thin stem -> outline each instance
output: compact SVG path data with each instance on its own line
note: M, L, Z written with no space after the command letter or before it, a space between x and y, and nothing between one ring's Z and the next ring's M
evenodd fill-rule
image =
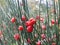
M57 26L56 28L56 23L55 24L54 27L55 25L56 37L56 44L58 45L59 38L58 33ZM54 16L55 22L56 22L56 13L55 4L55 0L53 1L54 3Z

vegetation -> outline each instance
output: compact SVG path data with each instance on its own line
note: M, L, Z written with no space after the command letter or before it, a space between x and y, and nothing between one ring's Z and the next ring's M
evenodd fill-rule
M60 0L0 0L0 45L60 45Z

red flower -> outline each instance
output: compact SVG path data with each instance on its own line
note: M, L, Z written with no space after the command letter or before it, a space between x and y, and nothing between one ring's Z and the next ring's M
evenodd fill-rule
M28 26L27 28L27 32L30 33L33 31L33 26Z
M16 19L14 16L11 20L12 24L13 23L17 20Z
M46 38L46 35L45 34L41 34L41 38L44 39Z
M56 43L52 43L52 45L56 45Z
M46 26L44 25L42 25L42 30L46 30Z
M16 40L19 40L20 38L20 36L17 32L14 36L15 41Z
M41 42L39 41L35 43L37 44L35 45L41 45Z
M22 16L22 21L25 21L26 19L26 18L23 14Z
M22 31L24 29L23 26L19 26L18 29L18 30Z

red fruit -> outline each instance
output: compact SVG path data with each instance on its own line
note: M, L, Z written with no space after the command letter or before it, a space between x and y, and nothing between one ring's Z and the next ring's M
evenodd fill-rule
M22 21L25 21L26 19L26 18L23 14L22 16Z
M30 18L28 22L27 20L25 24L27 26L33 26L36 22L37 21L33 18Z
M32 25L36 23L36 20L34 19L31 21Z
M27 28L27 32L30 33L33 31L33 26L28 26Z
M46 30L46 26L44 25L42 25L42 30Z
M41 45L41 42L39 41L35 43L37 44L35 45Z
M24 24L27 26L32 26L37 22L34 20L30 21L28 21Z
M36 19L38 19L39 21L40 17L39 14L38 16L37 14Z
M56 43L52 43L52 45L56 45Z
M53 18L51 21L52 26L53 24L54 26L55 21Z
M11 20L12 24L13 23L17 20L16 19L14 16Z
M41 17L40 20L42 23L44 20L44 18Z
M33 17L28 20L31 21L34 19L34 18Z
M30 21L26 21L25 25L28 26L30 26Z
M41 34L41 38L44 39L46 38L46 35L45 34Z
M34 25L36 22L37 21L33 18L30 18L29 21L30 21L30 25Z
M24 29L23 26L19 26L18 29L18 30L22 31Z
M31 41L29 37L27 40L28 43L31 43Z
M20 38L20 36L17 32L14 36L15 41L16 40L19 40Z
M53 18L51 21L52 26L53 25L55 24L55 20ZM58 24L58 20L56 20L56 24Z

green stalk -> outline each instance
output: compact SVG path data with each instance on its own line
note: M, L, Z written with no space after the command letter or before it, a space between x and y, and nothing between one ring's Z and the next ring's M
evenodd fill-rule
M41 5L41 0L40 1L39 6L39 16L41 16L41 15L40 12L41 13L40 9ZM40 21L39 19L39 26L41 29ZM42 28L41 31L40 33L42 33Z
M29 12L27 0L26 1L26 12L28 15L29 18Z
M41 0L40 0L39 5L39 17L40 15L40 10Z
M59 13L60 11L60 0L58 0L59 6ZM60 12L59 15L60 17Z
M47 0L46 0L47 8L47 38L51 37L51 36L49 28L49 13L48 8L48 4ZM50 45L52 44L48 41L48 43L46 44Z
M58 0L59 6L59 10L58 21L58 28L60 24L60 0Z
M60 24L60 0L58 0L59 7L59 11L58 14L59 12L58 19L58 33L60 32L60 28L59 30ZM58 36L59 39L58 39L60 43L60 38L59 34L58 34L59 38ZM59 42L58 45L60 44Z
M42 28L41 30L40 20L37 22L39 23L39 27L40 33L38 32L40 35L40 40L41 40ZM40 12L41 14L40 10L41 4L41 0L40 0L39 5L39 16L41 15Z
M0 44L3 45L4 45L1 39L0 40Z
M28 7L27 0L22 0L24 12L24 15L27 17L25 18L29 17L29 12ZM27 15L26 16L26 14L27 14ZM28 19L27 18L27 20L28 20Z
M46 0L47 6L47 36L50 37L48 34L49 34L49 16L48 12L49 14L48 9L48 2Z
M19 4L20 4L19 1L20 0L17 0L18 6L18 17L21 18L22 16L21 12L21 8Z
M56 33L56 44L58 45L59 37L57 27L55 22L55 24L54 25ZM56 23L56 10L55 5L55 0L53 1L54 5L54 17Z

